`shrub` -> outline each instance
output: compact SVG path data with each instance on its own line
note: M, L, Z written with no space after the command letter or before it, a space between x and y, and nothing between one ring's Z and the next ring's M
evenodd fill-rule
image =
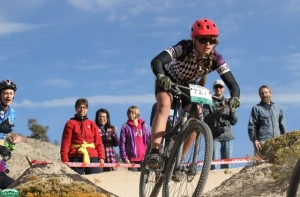
M296 130L285 134L278 136L280 137L273 138L269 140L264 143L260 152L262 158L268 162L273 163L273 165L271 168L273 178L279 183L283 183L284 181L288 181L292 173L294 167L300 157L300 130Z
M77 181L70 183L61 183L60 179L56 177L52 177L45 180L41 179L40 177L36 175L32 175L31 177L30 175L30 181L20 185L15 189L19 190L21 194L20 197L56 197L110 197L110 194L105 194L101 193L94 187L86 183L81 181Z

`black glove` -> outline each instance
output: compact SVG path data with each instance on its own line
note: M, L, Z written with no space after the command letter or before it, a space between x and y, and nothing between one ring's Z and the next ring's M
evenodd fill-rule
M11 152L6 148L8 147L2 146L0 144L0 154L2 157L4 161L8 161L11 157Z
M229 105L230 109L234 109L239 107L241 103L242 102L238 99L240 98L234 97L233 97L229 99Z
M171 89L172 82L171 82L170 78L166 76L163 74L158 74L156 80L158 85L162 86L165 91L167 91Z
M0 126L0 133L4 133L6 134L11 132L12 131L12 127L14 127L14 124L11 124L9 120L10 119L7 119L1 123Z

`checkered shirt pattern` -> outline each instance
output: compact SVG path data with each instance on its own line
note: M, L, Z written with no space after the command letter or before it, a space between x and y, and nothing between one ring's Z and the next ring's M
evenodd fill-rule
M164 65L166 70L177 82L181 84L185 84L192 80L201 78L203 76L204 72L202 65L202 61L197 62L197 53L192 44L192 40L183 40L175 45L165 50L172 56L172 60L169 64ZM220 54L215 51L215 57L213 61L213 64L209 72L216 70L218 71L219 75L223 74L229 71L229 69L221 54Z

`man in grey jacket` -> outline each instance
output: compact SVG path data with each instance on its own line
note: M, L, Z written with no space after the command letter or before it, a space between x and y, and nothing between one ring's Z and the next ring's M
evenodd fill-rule
M248 125L248 134L250 139L253 143L255 156L259 151L261 149L261 145L267 140L278 136L282 134L286 133L287 130L285 117L283 111L281 107L271 101L272 92L270 86L264 85L259 88L259 95L261 99L261 102L253 107L251 113Z
M226 104L226 100L224 96L225 86L224 82L221 80L216 80L213 85L213 89L215 93L214 96L218 97L221 99L213 98L214 106L205 105L203 106L204 112L204 120L210 128L213 136L213 159L215 160L220 159L220 152L221 154L221 159L225 159L232 158L233 146L233 142L234 136L231 125L232 126L236 124L238 120L234 109L230 109L228 105ZM221 164L221 169L229 168L229 164ZM211 165L211 170L215 169L215 165Z

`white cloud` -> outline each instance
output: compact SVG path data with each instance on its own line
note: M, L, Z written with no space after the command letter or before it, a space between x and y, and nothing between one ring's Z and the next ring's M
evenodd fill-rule
M105 64L101 65L97 65L83 66L78 66L77 68L81 70L93 70L102 69L110 67L109 65Z
M99 96L85 97L88 99L89 103L90 107L91 106L107 104L153 104L155 101L153 94L147 94L145 95L136 95L104 96ZM11 105L15 108L36 108L43 107L41 108L56 107L65 107L74 106L75 101L79 98L71 97L70 98L56 99L50 100L48 101L36 102L28 100L24 100L21 102L15 102Z
M113 49L107 49L103 50L98 50L97 52L102 55L106 56L110 56L115 55L119 53L119 50Z
M155 38L160 38L173 40L178 39L182 39L183 33L178 31L167 32L165 31L153 31L155 32L140 33L135 35L142 37L145 37L150 38L148 37Z
M126 2L119 0L66 0L69 2L76 8L87 11L105 10L105 9L112 8L115 6L121 5Z
M107 104L152 104L156 101L153 94L145 94L143 95L117 95L95 96L87 97L90 106L102 104L100 105ZM60 107L73 106L75 102L78 98L69 97L71 98L54 99L48 101L36 102L28 100L24 100L21 102L14 102L12 107L21 108L35 108L42 107L46 108L51 107ZM272 97L275 103L279 103L287 108L290 105L296 106L295 105L299 106L300 102L300 93L278 93ZM241 108L246 106L249 108L256 104L260 102L260 98L259 98L258 94L247 93L241 95L241 101L242 103Z
M9 22L0 22L0 36L2 35L6 35L8 34L22 32L29 31L37 27L38 26L26 23Z
M281 58L284 63L283 69L289 71L292 76L297 77L297 79L296 77L297 80L300 75L300 70L299 66L300 62L300 53L294 53L296 54L291 54L287 56L285 56Z
M173 25L179 22L180 21L179 18L173 17L164 17L161 16L157 17L154 19L155 25L166 25L168 26Z
M135 69L134 72L133 70L134 74L139 75L148 75L150 70L150 68L141 68L139 69Z
M69 81L62 79L50 79L52 80L47 80L41 83L46 86L61 87L68 88L72 88L74 84L74 82Z
M129 0L126 1L122 0L86 0L88 1L80 0L67 0L71 5L77 9L88 12L97 13L101 13L105 12L105 16L108 21L112 22L118 20L120 21L122 26L133 26L137 23L132 22L131 19L140 19L136 16L145 16L150 13L159 13L163 14L172 9L176 8L177 4L172 1L168 0L164 1L155 0L151 1ZM162 18L157 18L155 23L164 24L169 21L172 25L177 17L160 17ZM149 20L146 20L141 24L149 26Z

